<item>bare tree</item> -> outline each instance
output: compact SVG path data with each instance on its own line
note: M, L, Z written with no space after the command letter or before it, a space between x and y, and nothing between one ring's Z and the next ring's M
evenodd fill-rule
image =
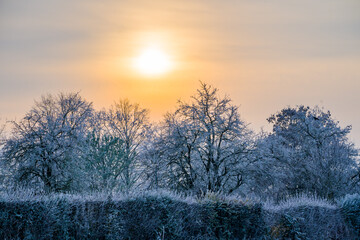
M172 173L172 181L177 183L179 190L212 191L222 191L230 193L238 189L243 184L243 168L248 155L252 148L251 133L244 122L240 118L238 111L238 107L231 105L231 101L228 97L220 98L217 95L218 90L204 83L201 83L201 88L197 90L197 94L192 97L193 103L186 103L179 100L179 105L175 113L166 115L164 126L164 145L168 151L167 157L169 162L169 173Z
M123 140L123 149L124 153L123 158L123 170L119 177L124 186L124 190L129 190L133 186L140 176L139 169L139 158L141 150L143 146L143 142L150 127L148 116L148 110L140 107L139 104L132 104L127 99L116 102L108 112L108 122L109 130L113 136Z
M161 128L157 126L153 126L150 131L147 135L143 149L141 157L142 177L141 181L143 185L142 187L148 189L165 189L170 187L168 186L173 184L169 181L168 174L167 162L164 156L168 156L169 149L166 149L164 139L162 136Z
M6 142L4 146L4 159L12 169L16 182L24 183L45 190L46 192L63 191L74 189L79 172L80 160L83 149L82 149L87 129L87 120L92 113L92 104L87 102L80 97L78 93L65 94L60 94L55 96L51 95L43 96L20 122L13 122L12 136Z
M6 181L9 177L9 174L7 170L8 170L6 166L5 167L4 162L0 161L0 190L4 188L7 184L6 185ZM3 147L6 141L4 134L5 128L5 122L4 124L0 125L0 159L3 159Z
M3 139L3 133L5 128L5 124L1 124L3 125L0 125L0 139ZM0 119L1 121L1 117Z
M6 127L5 123L3 124L1 124L0 127L0 157L2 153L2 148L5 142L5 138L4 134L5 128ZM1 121L1 117L0 119Z

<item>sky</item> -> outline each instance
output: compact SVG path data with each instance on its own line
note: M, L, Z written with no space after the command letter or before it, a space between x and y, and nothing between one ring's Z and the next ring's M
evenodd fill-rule
M64 0L0 0L0 121L21 119L32 106L35 100L48 93L55 94L61 92L78 92L98 109L107 108L117 100L127 98L150 110L150 116L153 121L159 121L166 112L175 110L178 98L187 101L200 85L199 80L208 83L220 89L220 95L228 95L240 109L241 117L257 132L262 127L269 129L266 118L285 107L300 105L319 106L331 111L332 115L342 126L353 125L350 139L360 147L360 0L304 0L300 1L286 0L266 0L150 1L80 0L76 1ZM134 67L134 62L147 49L154 47L161 50L171 63L171 68L160 74L148 76Z

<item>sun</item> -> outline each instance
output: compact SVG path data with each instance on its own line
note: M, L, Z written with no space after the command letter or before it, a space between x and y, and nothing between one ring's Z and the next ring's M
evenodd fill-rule
M149 48L144 49L138 57L134 59L134 66L136 70L145 75L151 76L163 74L171 70L172 64L170 58L165 52L158 48L153 47L149 47Z

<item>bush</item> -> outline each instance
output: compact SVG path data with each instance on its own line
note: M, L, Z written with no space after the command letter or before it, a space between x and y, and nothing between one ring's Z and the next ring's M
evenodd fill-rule
M351 195L346 195L342 201L341 202L341 211L346 222L354 229L354 233L355 233L358 239L360 239L360 195L358 194L353 194Z
M0 202L0 239L259 239L266 232L260 205L248 205L240 202L236 203L200 201L182 199L168 195L161 195L157 196L149 194L138 196L131 196L111 199L85 198L69 196L62 196L20 201L7 201L3 199Z
M23 193L12 195L0 194L0 239L154 239L158 240L165 239L265 239L271 240L278 239L359 239L360 220L359 216L360 202L360 195L349 196L342 201L341 208L324 200L313 197L301 196L275 204L267 203L261 204L234 196L226 196L219 194L209 193L199 198L184 197L168 192L147 192L139 194L119 195L109 196L104 194L90 195L63 195L39 196ZM352 228L356 230L357 238L354 234Z
M264 205L264 217L271 235L275 239L327 239L353 239L351 231L343 220L340 210L337 206L330 203L328 201L311 196L306 196L302 195L282 202L276 205L272 205L268 203Z

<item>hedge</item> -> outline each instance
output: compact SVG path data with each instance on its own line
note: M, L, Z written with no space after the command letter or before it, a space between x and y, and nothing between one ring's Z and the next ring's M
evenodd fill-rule
M74 201L65 199L54 201L22 201L0 202L0 239L255 239L260 238L266 232L260 204L251 205L210 202L188 203L165 197L148 197L125 200L87 201Z
M145 193L118 197L101 197L67 195L51 196L18 196L12 197L0 195L0 239L137 239L246 239L262 239L266 240L283 239L360 239L360 195L355 195L344 199L338 206L323 200L300 197L294 198L278 204L261 203L253 201L241 200L241 198L210 194L200 198L187 198L171 194L158 193L154 194Z

